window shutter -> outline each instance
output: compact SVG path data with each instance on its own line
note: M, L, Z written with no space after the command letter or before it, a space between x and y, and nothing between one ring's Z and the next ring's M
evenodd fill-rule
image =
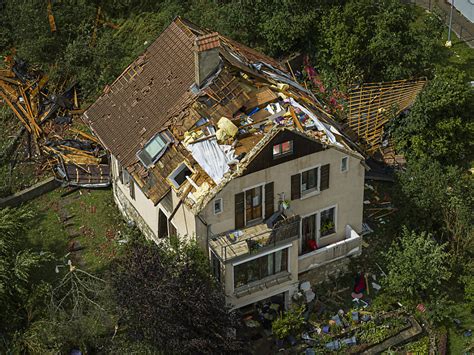
M265 218L269 218L274 212L274 184L275 183L271 182L265 185Z
M129 183L130 196L134 201L135 199L135 188L134 179L132 178L131 177Z
M301 195L301 174L291 175L291 200L299 199Z
M238 229L244 227L245 223L244 218L244 192L235 195L235 229Z
M329 181L330 169L330 165L328 164L321 166L321 178L320 189L321 191L325 190L329 188Z

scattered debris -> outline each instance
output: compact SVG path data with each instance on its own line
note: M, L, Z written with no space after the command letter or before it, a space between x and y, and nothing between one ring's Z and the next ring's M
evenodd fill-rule
M109 168L107 154L97 139L84 132L70 128L73 116L82 112L77 105L77 90L74 84L70 86L60 94L51 93L47 87L48 77L41 72L32 68L24 61L10 57L6 57L7 69L0 69L0 97L10 108L26 129L32 140L37 155L44 157L46 161L45 166L52 168L57 178L72 186L101 187L110 185Z

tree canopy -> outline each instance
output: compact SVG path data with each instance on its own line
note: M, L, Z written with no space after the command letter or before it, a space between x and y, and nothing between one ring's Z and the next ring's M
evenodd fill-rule
M326 78L343 85L372 81L387 81L425 75L440 56L440 44L441 26L438 20L433 14L419 21L413 7L406 6L398 0L353 0L346 2L342 5L332 7L327 14L323 15L318 27L320 36L315 42L317 46L315 64L325 73Z
M243 345L231 335L236 323L233 314L228 312L223 291L210 274L208 260L195 242L181 242L174 238L172 242L164 242L157 246L153 243L140 242L136 241L131 244L123 257L117 261L113 281L113 287L123 320L127 325L129 337L134 340L142 341L166 352L177 353L235 353L241 351Z
M428 157L435 159L444 164L453 164L464 165L472 161L474 144L474 123L473 119L474 105L474 92L468 83L468 79L465 73L451 67L437 68L436 74L419 96L408 114L400 118L395 124L394 137L398 147L401 151L416 158Z
M394 242L385 255L387 262L388 274L384 282L389 293L396 294L403 298L418 297L422 300L426 300L428 296L435 295L443 281L446 281L450 276L448 264L448 255L445 251L445 246L439 244L429 235L423 232L419 233L411 232L405 229L398 240Z

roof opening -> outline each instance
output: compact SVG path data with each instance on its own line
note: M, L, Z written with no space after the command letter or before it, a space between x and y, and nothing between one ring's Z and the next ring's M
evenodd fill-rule
M137 156L144 166L147 168L156 163L165 151L170 141L164 134L159 133L153 137L137 154Z
M193 173L187 165L183 162L169 175L169 179L173 184L175 188L179 188L187 179L186 177L190 177Z

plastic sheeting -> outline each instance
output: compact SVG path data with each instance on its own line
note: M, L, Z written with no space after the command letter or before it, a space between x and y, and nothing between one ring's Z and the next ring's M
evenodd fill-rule
M226 154L220 147L215 138L202 141L195 143L191 143L186 147L190 151L194 158L204 170L213 180L217 184L220 182L226 172L230 169L228 164L233 161L233 150Z
M292 106L296 107L302 111L312 119L316 127L319 131L324 131L327 137L330 141L332 143L339 146L342 146L336 139L334 135L331 131L331 126L326 124L322 122L309 110L303 106L298 103L297 101L292 98L289 98L288 100Z

